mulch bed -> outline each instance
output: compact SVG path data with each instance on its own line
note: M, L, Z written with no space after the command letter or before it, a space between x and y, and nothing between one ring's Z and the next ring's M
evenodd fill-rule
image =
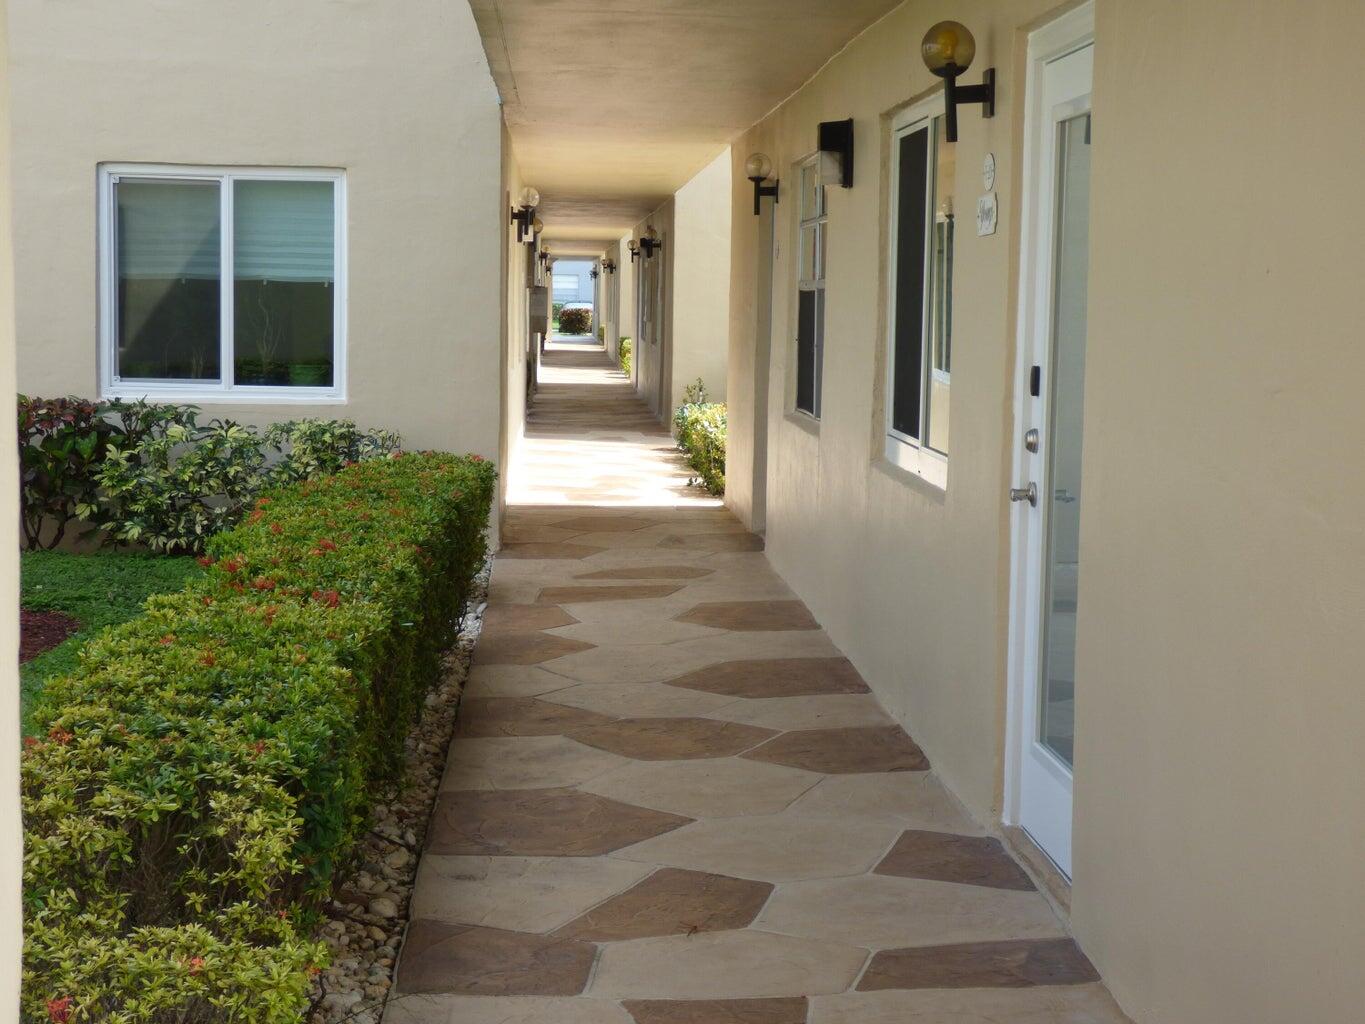
M24 663L57 646L79 629L79 622L74 617L58 611L34 611L20 609L21 636L20 647L20 662Z

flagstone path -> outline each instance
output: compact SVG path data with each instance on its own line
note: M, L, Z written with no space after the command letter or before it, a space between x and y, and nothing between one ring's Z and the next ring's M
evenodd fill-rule
M387 1024L1116 1024L1125 1019L1030 877L945 791L912 738L887 715L854 669L765 560L761 545L717 502L694 488L666 433L596 347L552 344L512 478L504 548L495 561L487 614L425 852Z

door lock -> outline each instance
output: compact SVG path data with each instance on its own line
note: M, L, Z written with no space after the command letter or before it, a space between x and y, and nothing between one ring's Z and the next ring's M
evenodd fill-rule
M1024 444L1026 450L1031 453L1037 453L1040 448L1040 434L1037 428L1031 428L1025 433Z
M1038 500L1038 492L1036 483L1030 482L1026 487L1020 488L1011 488L1009 492L1009 497L1012 502L1018 502L1027 501L1031 506L1036 507Z

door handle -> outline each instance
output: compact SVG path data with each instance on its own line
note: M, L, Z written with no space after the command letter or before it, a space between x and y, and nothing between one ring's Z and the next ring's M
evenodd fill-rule
M1030 482L1026 487L1020 488L1011 488L1009 492L1009 497L1011 502L1018 502L1027 501L1031 506L1036 507L1038 500L1038 490L1035 482Z

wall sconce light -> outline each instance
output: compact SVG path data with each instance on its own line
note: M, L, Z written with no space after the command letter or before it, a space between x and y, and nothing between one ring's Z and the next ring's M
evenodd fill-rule
M609 259L607 259L602 261L602 269L605 274L615 274L617 268L616 261Z
M540 236L544 228L543 221L537 217L532 222L526 241L527 244L534 249L538 245Z
M989 68L984 72L982 84L959 87L956 79L967 70L975 56L975 41L970 31L959 22L943 21L931 27L922 40L921 54L926 67L934 74L945 80L946 127L946 142L956 142L958 137L957 124L957 105L979 103L983 105L983 117L992 118L995 111L995 68Z
M518 242L525 242L526 235L531 232L534 212L540 201L540 195L535 188L528 186L521 191L519 198L519 208L512 208L510 222L516 225L518 233L517 238Z
M663 243L656 230L653 226L649 226L640 240L640 246L646 260L653 258L659 250L663 248Z
M543 249L539 252L538 257L543 269L548 270L551 258L551 253L548 247Z
M641 252L640 247L637 241L633 239L628 242L627 246L630 256L633 265L638 259Z
M852 118L846 120L820 123L818 134L820 155L819 166L819 176L822 184L836 182L846 189L851 188L853 184L854 154L854 123Z
M754 186L754 215L759 216L761 212L761 198L772 197L775 204L780 202L780 178L771 185L764 184L772 172L772 161L763 153L755 153L746 160L746 175Z
M590 270L589 275L591 280L596 281L599 277L599 270L595 264Z

